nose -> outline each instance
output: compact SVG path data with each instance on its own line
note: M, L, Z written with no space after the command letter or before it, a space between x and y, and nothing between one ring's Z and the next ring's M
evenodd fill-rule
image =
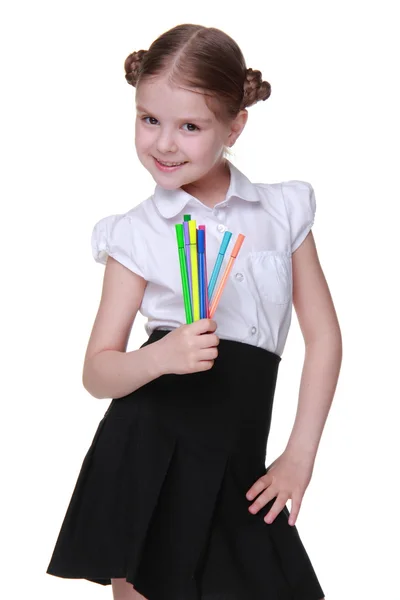
M160 132L157 139L156 145L157 149L160 154L173 153L177 152L177 146L172 132L165 129L164 130L160 129Z

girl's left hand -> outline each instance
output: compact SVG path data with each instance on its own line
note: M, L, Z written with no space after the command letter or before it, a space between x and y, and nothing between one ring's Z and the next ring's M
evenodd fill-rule
M249 511L253 514L255 514L276 496L276 500L263 520L270 525L285 506L289 498L291 499L291 508L289 520L289 525L295 525L300 509L303 496L308 485L311 479L313 468L313 461L307 460L301 460L284 452L267 468L267 473L258 479L246 493L246 499L252 500L258 495L257 499L249 506Z

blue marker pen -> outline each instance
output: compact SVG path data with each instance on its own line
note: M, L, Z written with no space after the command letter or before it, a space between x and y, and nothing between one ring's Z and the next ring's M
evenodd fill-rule
M232 235L232 232L226 231L222 240L218 255L215 264L210 280L208 287L208 297L210 303L214 290L218 277L222 264L226 250Z

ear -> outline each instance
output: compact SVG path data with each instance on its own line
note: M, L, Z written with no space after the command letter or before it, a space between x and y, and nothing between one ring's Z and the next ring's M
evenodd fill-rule
M242 109L237 115L230 124L230 131L228 135L226 144L228 147L232 147L240 135L244 128L247 122L248 117L248 113L247 109Z

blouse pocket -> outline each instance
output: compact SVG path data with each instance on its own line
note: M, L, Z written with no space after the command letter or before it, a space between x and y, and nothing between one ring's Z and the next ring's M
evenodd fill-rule
M249 267L254 279L254 284L261 297L274 304L285 304L292 300L292 270L291 255L285 252L275 251L258 251L249 253Z

